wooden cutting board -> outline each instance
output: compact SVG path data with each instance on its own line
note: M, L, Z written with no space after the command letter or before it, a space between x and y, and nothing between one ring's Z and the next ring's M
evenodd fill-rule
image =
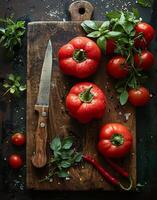
M135 188L136 182L136 124L135 111L133 107L129 105L123 107L118 104L117 95L114 88L112 79L106 74L105 67L107 61L107 57L103 56L98 70L95 75L85 80L96 83L106 94L107 98L107 106L106 113L101 120L94 120L86 125L82 125L68 115L65 106L65 98L67 93L74 84L80 82L81 80L66 76L59 70L57 53L60 47L76 36L81 36L85 34L80 25L80 21L71 21L67 22L55 21L50 21L48 22L44 21L42 22L32 22L28 24L28 43L27 52L28 56L27 61L28 61L27 68L27 187L40 190L67 190L71 191L90 190L94 190L98 189L105 190L116 190L113 186L107 183L103 178L92 166L87 163L82 163L81 165L70 170L71 175L71 179L64 181L56 178L51 182L44 182L40 183L39 180L47 174L48 170L47 166L41 169L37 169L32 166L31 157L35 148L34 143L35 129L37 125L37 117L34 108L36 102L42 65L47 44L49 39L51 39L54 53L53 54L53 71L51 87L50 106L48 125L48 131L47 154L49 159L50 153L49 144L53 137L57 135L62 136L72 135L75 140L75 145L77 149L85 154L88 153L102 163L102 165L107 166L104 162L102 157L97 153L96 148L100 127L104 124L110 122L119 122L129 127L132 132L134 139L133 147L130 154L125 158L116 162L125 168L133 178L133 188ZM70 12L73 20L79 20L90 19L93 9L91 5L85 2L77 3L75 2L70 8ZM82 13L84 8L85 13L80 15L79 11L80 7ZM110 170L113 174L118 175L111 170Z

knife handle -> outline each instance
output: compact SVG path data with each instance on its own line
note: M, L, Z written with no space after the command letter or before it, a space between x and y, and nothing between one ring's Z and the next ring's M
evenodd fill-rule
M35 111L39 112L38 113L38 122L37 127L35 133L35 151L33 156L32 157L32 163L35 167L40 168L46 165L47 159L46 151L47 135L47 128L48 110L48 106L39 105L35 105Z

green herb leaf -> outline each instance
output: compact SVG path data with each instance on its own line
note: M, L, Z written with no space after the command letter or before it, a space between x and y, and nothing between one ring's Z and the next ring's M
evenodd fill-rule
M10 93L13 94L15 93L16 89L17 88L11 87L10 89Z
M111 31L107 33L107 37L110 38L112 38L117 37L121 35L121 32L115 31Z
M121 105L125 105L128 99L128 93L125 89L120 95L120 103Z
M95 31L90 33L86 36L89 37L94 38L98 38L101 34L99 31Z
M58 177L62 178L66 178L69 177L69 174L65 171L62 170L62 171L57 172Z
M105 36L102 36L97 39L97 43L100 48L104 53L106 49L106 40Z
M64 168L69 168L71 166L71 162L69 161L62 161L61 163L61 167Z
M137 3L143 7L146 8L150 8L152 5L153 1L149 0L137 0Z
M19 88L20 91L25 91L26 89L26 85L20 85Z
M68 137L64 139L62 143L62 148L65 149L70 149L72 147L73 143L73 141L71 137Z
M14 81L15 81L15 76L13 74L9 74L8 77L9 80Z
M59 137L55 137L52 141L50 145L50 147L53 151L57 151L61 149L61 141Z
M5 88L9 88L11 86L7 83L4 83L3 86Z
M85 26L93 30L98 30L99 28L98 24L94 21L90 20L86 20L82 22L81 25L84 29L84 25Z
M74 157L74 161L76 162L80 162L82 159L82 153L76 153Z
M106 14L106 16L110 19L119 18L121 14L119 11L112 11Z
M105 31L103 30L109 29L110 22L108 21L104 21L99 29L101 31Z
M134 7L132 7L132 11L137 18L141 17L140 16L138 9Z

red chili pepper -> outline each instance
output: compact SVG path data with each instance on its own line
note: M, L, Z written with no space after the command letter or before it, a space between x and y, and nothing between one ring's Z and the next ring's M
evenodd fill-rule
M121 184L119 180L114 177L103 167L94 159L91 156L87 155L83 155L83 159L88 162L92 164L103 176L106 180L112 184L112 185L117 186L124 190L128 190L127 191L131 189L132 187L132 182L131 178L130 178L128 173L122 168L108 159L106 159L109 165L116 171L121 175L129 179L130 183L129 187L127 188L126 188Z
M115 163L110 160L111 159L106 158L105 159L110 166L121 175L124 177L129 178L129 176L128 172L126 172L123 168L119 166Z
M83 156L84 160L85 160L93 165L104 177L104 178L112 184L118 186L119 185L119 181L115 178L110 175L107 170L100 165L97 161L88 155L84 155L86 156Z

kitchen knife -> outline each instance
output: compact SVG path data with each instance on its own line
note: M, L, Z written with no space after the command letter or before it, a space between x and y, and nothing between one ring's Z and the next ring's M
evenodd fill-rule
M39 112L38 113L38 122L37 127L35 133L35 151L32 157L32 163L35 167L40 168L46 165L47 159L46 151L47 135L47 127L48 117L49 105L50 87L51 83L52 65L52 45L50 40L49 39L48 43L42 68L40 80L38 96L37 97L37 101L35 105L35 111Z

